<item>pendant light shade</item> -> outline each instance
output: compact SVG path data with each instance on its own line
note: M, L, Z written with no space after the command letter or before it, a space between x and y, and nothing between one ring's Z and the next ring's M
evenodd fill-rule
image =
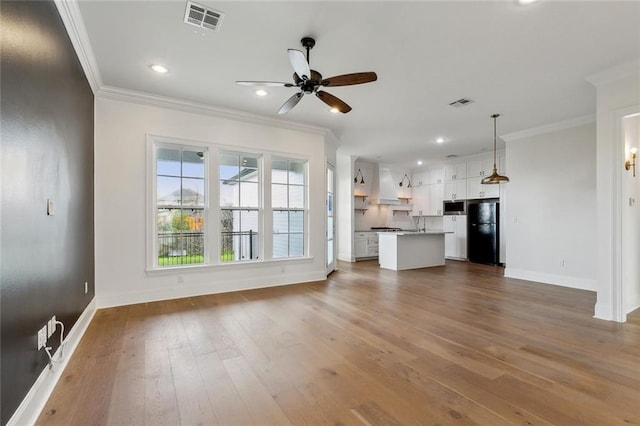
M497 172L496 151L496 120L501 114L494 114L490 117L493 118L494 136L494 156L493 171L491 175L482 179L481 184L499 184L506 183L510 181L508 177L501 175Z

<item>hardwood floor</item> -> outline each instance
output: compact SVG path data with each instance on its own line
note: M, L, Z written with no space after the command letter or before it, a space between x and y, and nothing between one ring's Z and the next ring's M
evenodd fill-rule
M120 307L98 311L40 417L38 425L238 425L321 424L348 425L483 424L589 425L640 424L640 312L636 311L625 325L592 319L595 293L503 278L501 268L450 261L443 267L398 272L378 269L376 262L339 263L340 270L321 282Z

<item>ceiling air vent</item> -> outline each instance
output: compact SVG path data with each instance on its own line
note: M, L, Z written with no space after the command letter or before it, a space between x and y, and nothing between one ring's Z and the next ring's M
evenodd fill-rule
M445 156L447 157L446 158L450 159L457 158L460 156L456 154L450 154Z
M451 106L456 107L460 107L465 106L469 104L474 102L473 100L466 98L463 98L459 99L448 104Z
M224 15L220 12L192 2L187 2L187 7L185 13L184 22L197 27L216 31L218 30Z

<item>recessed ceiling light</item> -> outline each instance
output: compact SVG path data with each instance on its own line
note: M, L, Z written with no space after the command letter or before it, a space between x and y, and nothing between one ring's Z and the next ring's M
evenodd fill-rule
M163 74L168 72L168 69L165 67L161 65L157 64L152 64L150 67L152 70L158 73Z
M423 161L419 160L418 159L417 163L419 166L423 164Z
M331 108L329 111L332 113L336 114L340 112L339 109L335 108Z
M439 145L440 144L445 142L444 138L440 137L436 139L436 141Z
M256 89L254 93L258 96L263 97L268 95L268 92L266 90L262 89Z
M531 4L536 2L538 0L517 0L517 3L521 5L526 5Z

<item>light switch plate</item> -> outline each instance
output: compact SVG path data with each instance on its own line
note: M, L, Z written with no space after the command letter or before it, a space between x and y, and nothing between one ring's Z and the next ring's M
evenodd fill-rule
M53 199L47 199L47 215L52 216L54 215L54 204Z

